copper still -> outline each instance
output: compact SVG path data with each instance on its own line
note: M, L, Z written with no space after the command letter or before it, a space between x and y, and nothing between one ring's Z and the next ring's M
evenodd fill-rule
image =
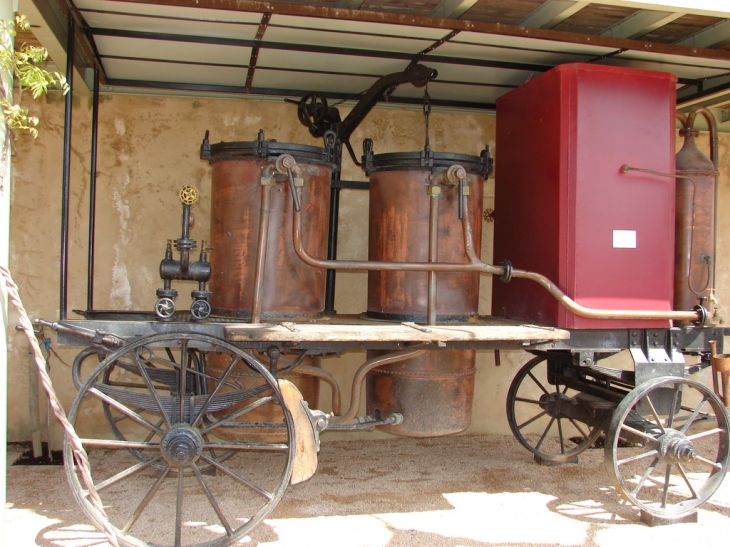
M372 154L372 141L366 140L364 165L370 181L369 238L369 261L467 263L460 213L467 206L476 250L481 248L481 235L483 183L489 171L488 151L478 156L430 152ZM427 352L410 360L376 368L367 374L367 414L387 416L395 412L403 414L402 424L383 426L387 432L416 437L440 436L464 431L470 423L475 374L475 352L467 350L442 350ZM479 274L466 272L369 271L367 316L374 319L403 322L438 323L467 322L478 318ZM386 352L368 351L368 360Z
M306 265L295 255L291 241L293 208L298 206L303 216L303 230L314 253L324 254L326 248L331 175L334 149L266 141L262 130L256 141L208 144L207 135L201 147L201 157L212 164L212 193L210 238L214 251L211 255L211 305L213 315L240 318L257 322L268 320L297 320L323 314L325 274L324 270ZM219 428L224 439L270 442L282 434L275 428L241 428L242 420L275 424L282 423L283 415L279 409L268 405L252 411L228 428ZM313 375L288 372L280 376L293 382L306 400L316 406L319 395L319 379ZM231 374L230 380L247 388L255 387L260 380L243 362ZM229 363L227 356L211 353L208 357L207 372L219 378ZM295 357L279 356L255 355L277 369L286 368ZM321 356L307 356L301 362L301 369L321 366ZM300 201L294 201L292 189L302 187Z
M676 156L676 240L674 294L674 310L689 310L701 305L707 308L711 318L715 310L715 297L714 293L716 249L715 232L716 228L717 172L717 131L714 116L704 108L695 108L686 117L680 116L683 127L679 132L684 138L684 144ZM700 133L693 126L698 113L707 119L710 131L711 147L711 159L707 158L697 147L695 139Z

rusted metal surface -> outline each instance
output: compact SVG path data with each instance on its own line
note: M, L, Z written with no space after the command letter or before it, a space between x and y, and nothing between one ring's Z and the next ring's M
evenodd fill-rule
M461 432L470 425L475 375L475 351L461 350L428 351L422 355L401 363L389 364L375 369L368 373L366 383L366 410L368 415L387 416L393 413L403 414L403 424L382 426L383 430L396 434L415 437L428 437L446 435ZM377 357L385 352L369 351L368 358Z
M684 138L684 143L676 157L676 168L678 176L676 180L676 190L674 300L674 309L679 310L687 310L699 305L708 307L711 315L714 310L714 278L716 254L715 245L717 176L716 165L697 148L695 137L700 133L692 127L698 111L691 111L687 117L685 127L679 132ZM713 145L713 156L717 153Z
M214 251L211 255L212 272L211 289L213 295L211 302L214 314L246 318L251 318L253 304L261 218L262 187L259 181L262 172L267 166L266 159L228 159L213 162L211 241ZM261 318L292 318L320 314L324 306L324 271L303 263L296 255L291 243L293 202L290 187L283 181L271 188L267 227L265 259L262 264L266 274L262 276L261 297ZM302 230L312 251L320 255L325 253L331 170L328 166L299 162L305 183L301 193Z
M216 431L216 436L232 441L259 442L273 443L286 441L286 430L275 426L284 422L284 415L280 407L272 405L264 405L247 412L231 423L241 427L219 427ZM240 361L227 379L227 383L220 390L221 394L231 391L239 391L243 388L252 389L265 387L265 383L261 381L261 376L252 371L245 362ZM315 405L319 398L320 381L318 377L309 373L301 374L293 370L277 376L293 383L302 395L311 405ZM210 352L207 357L207 374L219 379L231 362L231 356L225 353ZM272 394L267 390L260 393L261 397L250 399L222 411L220 416L216 415L218 419L250 405L261 398ZM321 369L321 356L308 356L301 362L308 368ZM290 356L280 356L277 368L284 368L295 360ZM270 424L272 427L245 427L246 423L255 424Z
M468 264L468 258L458 216L459 193L456 187L444 188L439 198L426 193L430 184L431 170L419 170L378 171L370 175L369 260L377 262L430 262L429 250L430 214L432 202L439 199L438 214L433 216L438 225L433 231L437 238L436 261ZM428 274L424 272L386 271L371 271L368 275L368 315L378 318L411 321L425 321L428 308ZM439 272L435 274L436 280L435 308L437 318L462 321L475 317L478 313L479 274L463 272ZM481 207L483 191L483 177L470 173L467 177L470 194L466 203L471 221L470 229L475 249L481 246Z

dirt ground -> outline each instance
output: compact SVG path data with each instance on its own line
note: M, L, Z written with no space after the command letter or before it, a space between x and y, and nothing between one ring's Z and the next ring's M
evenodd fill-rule
M432 439L395 438L387 440L322 442L318 473L307 483L289 487L277 508L242 544L253 546L380 547L433 546L437 547L579 545L603 547L623 547L627 545L673 545L688 544L725 547L730 526L730 481L726 481L714 497L699 510L697 523L650 527L640 523L637 509L622 502L611 486L604 468L603 450L590 450L582 455L580 463L557 467L540 467L514 439L504 436L463 436ZM9 466L7 475L6 546L101 547L108 545L76 505L62 467L40 466ZM8 463L17 459L18 453L8 453Z

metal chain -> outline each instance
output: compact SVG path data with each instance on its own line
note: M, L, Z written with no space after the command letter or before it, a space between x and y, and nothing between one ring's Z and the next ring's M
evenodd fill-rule
M66 413L53 388L52 381L46 370L46 361L37 340L32 323L25 310L19 295L18 287L14 282L10 273L5 267L0 266L0 273L5 281L8 297L17 310L21 329L23 330L33 351L38 373L54 414L61 424L73 449L74 457L83 482L88 491L88 495L91 505L91 511L97 522L103 526L103 531L113 547L119 547L116 535L112 526L109 522L101 500L93 484L87 453L73 427L66 417Z
M430 95L428 93L427 85L423 97L423 111L425 122L425 145L424 149L430 149L429 128L429 118L431 111Z

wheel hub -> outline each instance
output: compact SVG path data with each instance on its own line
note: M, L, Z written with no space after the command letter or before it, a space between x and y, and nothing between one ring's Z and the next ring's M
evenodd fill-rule
M685 435L678 431L669 429L659 440L660 444L659 452L662 456L673 463L687 463L696 459L697 455L692 442Z
M167 463L173 467L185 467L191 465L197 461L202 452L203 444L203 440L199 432L187 424L175 424L164 435L160 444L160 449L163 457Z

